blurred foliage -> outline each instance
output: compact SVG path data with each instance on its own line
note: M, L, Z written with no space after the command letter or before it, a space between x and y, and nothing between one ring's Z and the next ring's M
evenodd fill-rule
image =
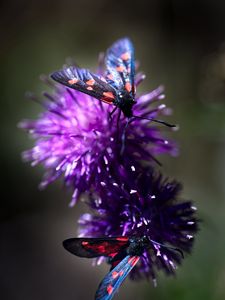
M40 95L46 87L39 79L40 74L48 74L62 65L67 57L73 57L83 67L96 68L98 53L106 48L119 37L129 36L135 44L136 56L148 77L140 89L148 91L160 84L165 84L167 97L166 103L175 110L169 121L180 124L180 130L171 136L181 144L179 158L161 157L164 173L181 181L184 185L184 198L194 200L198 209L199 217L202 221L193 254L185 259L183 266L179 269L175 280L159 275L158 288L153 288L151 283L137 283L127 282L121 289L118 299L138 299L220 300L225 299L225 257L225 236L223 232L225 225L225 190L224 186L225 168L225 116L225 2L217 0L184 1L174 0L124 1L82 0L46 1L10 0L2 3L0 23L1 39L0 55L1 63L1 111L1 182L2 186L1 233L1 291L2 299L12 300L41 299L93 299L96 287L109 267L92 268L89 261L70 256L61 248L61 241L67 237L76 235L76 218L85 209L81 203L73 209L67 208L71 194L61 189L61 184L54 184L43 192L37 191L42 171L40 167L33 168L22 163L20 153L33 145L24 133L15 128L22 118L35 118L42 108L24 98L25 91L30 90Z

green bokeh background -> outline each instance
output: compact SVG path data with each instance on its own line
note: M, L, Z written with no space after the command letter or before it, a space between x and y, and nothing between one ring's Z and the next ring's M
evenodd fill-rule
M163 172L170 177L179 179L184 185L183 198L194 200L202 221L192 256L187 256L175 279L160 274L157 288L153 288L152 283L144 282L133 283L127 280L116 299L133 300L145 299L166 300L220 300L225 299L225 203L224 199L225 151L225 2L217 0L184 1L176 0L123 1L83 0L46 1L10 0L2 4L0 21L1 41L0 53L1 69L0 79L1 123L0 129L1 137L1 222L0 273L1 299L8 300L60 300L93 299L96 287L107 271L108 265L92 268L90 261L80 259L66 253L60 244L63 239L76 235L76 219L85 208L81 203L73 209L68 209L71 193L61 189L61 182L54 183L44 191L40 192L37 187L43 172L41 167L32 168L27 164L22 163L20 153L33 145L26 134L15 127L22 118L35 118L41 110L40 106L25 99L24 94L29 90L40 95L46 88L39 78L40 74L47 74L61 67L67 57L74 57L81 67L96 68L98 52L105 50L115 39L128 35L135 44L136 56L141 63L141 68L148 76L140 89L147 91L163 83L166 88L166 103L175 110L170 122L180 123L180 130L172 135L180 145L180 154L178 158L162 157Z

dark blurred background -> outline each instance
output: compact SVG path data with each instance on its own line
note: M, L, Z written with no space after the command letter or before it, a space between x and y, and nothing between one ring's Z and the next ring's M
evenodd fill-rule
M180 156L176 158L161 158L164 173L181 181L184 185L184 198L194 200L198 209L199 217L203 220L192 255L186 258L175 279L160 275L157 288L153 288L150 282L131 283L127 280L116 299L140 300L139 299L220 300L225 299L225 217L225 188L224 184L225 166L225 7L225 1L194 0L184 1L176 0L120 1L82 0L46 1L10 0L1 3L0 18L1 44L0 50L1 70L1 110L1 181L0 272L1 300L60 300L93 299L96 287L108 269L107 265L93 268L90 261L74 257L66 252L61 245L63 239L76 235L76 220L85 207L81 204L72 209L67 208L72 194L61 189L61 182L55 183L40 193L37 186L43 173L42 167L33 168L21 161L21 152L33 145L25 133L17 129L17 123L24 118L35 118L41 110L40 106L25 99L24 95L27 89L39 94L47 88L39 80L40 74L47 74L61 67L67 57L74 57L81 66L89 68L96 68L98 52L104 50L117 39L128 35L135 43L136 55L147 78L140 89L147 91L162 83L166 86L167 104L175 110L170 122L180 124L180 130L172 135L180 145Z

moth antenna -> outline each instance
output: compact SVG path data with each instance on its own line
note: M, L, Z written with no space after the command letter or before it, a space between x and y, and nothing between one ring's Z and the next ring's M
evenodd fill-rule
M179 253L184 260L184 255L182 250L181 249L166 245L160 243L153 240L149 239L152 243L160 246L166 248L173 250Z
M168 123L164 121L152 118L147 118L139 116L132 115L134 116L131 117L145 120L147 120L162 124L168 127L176 127L176 125Z

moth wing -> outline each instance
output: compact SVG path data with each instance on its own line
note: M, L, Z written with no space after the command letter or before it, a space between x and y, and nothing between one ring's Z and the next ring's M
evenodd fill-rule
M106 55L105 62L107 68L107 72L106 79L109 83L115 87L120 90L123 89L134 97L135 95L135 91L134 78L135 74L134 55L134 48L132 43L129 38L122 38L114 43L107 51Z
M95 298L97 300L111 300L117 290L133 268L136 265L140 258L139 256L132 256L128 255L110 272L106 275L100 284L96 293Z
M104 77L101 77L92 73L85 69L82 69L72 66L55 72L51 74L51 78L60 83L64 85L91 96L109 104L113 104L116 98L116 92L114 88L106 81Z
M101 256L112 257L114 256L123 249L125 249L129 244L129 239L126 237L118 237L106 238L102 237L104 238L71 238L64 241L63 244L64 248L68 251L77 256L89 258L92 258Z

